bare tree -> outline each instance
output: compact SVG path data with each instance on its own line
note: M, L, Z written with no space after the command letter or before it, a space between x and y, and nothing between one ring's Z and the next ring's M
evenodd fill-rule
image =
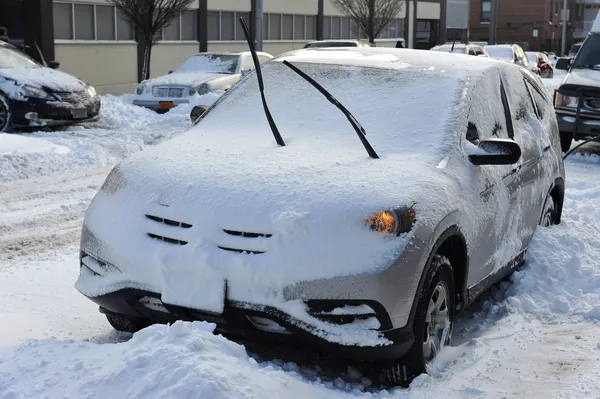
M138 45L142 46L144 53L142 71L142 80L149 78L150 74L151 47L161 39L161 30L170 24L172 20L182 14L194 0L107 0L107 2L113 5L124 14L125 19L127 19L136 30Z
M356 24L360 31L364 32L371 43L375 43L375 38L386 28L402 9L403 5L403 0L331 0L334 5L344 14L351 18Z

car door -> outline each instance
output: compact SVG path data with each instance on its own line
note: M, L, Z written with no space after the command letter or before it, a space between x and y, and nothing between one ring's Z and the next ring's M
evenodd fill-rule
M551 143L548 135L539 119L538 111L533 99L532 91L528 85L526 75L520 71L511 71L505 70L502 77L508 96L509 106L512 110L511 115L515 140L521 148L522 154L520 161L515 167L516 171L510 187L514 197L514 210L519 219L514 221L512 234L516 234L521 241L521 251L525 250L528 246L539 222L541 211L545 197L550 185L546 176L542 171L546 153L551 149ZM541 90L538 86L536 90Z
M520 246L507 240L507 230L514 200L514 186L513 182L516 171L512 165L471 165L469 178L477 187L478 197L473 199L473 209L477 214L477 228L474 234L475 247L469 252L470 264L467 284L471 287L476 285L498 271L514 257L519 248L512 251L509 248ZM480 141L493 138L509 139L509 132L512 128L510 116L507 120L507 110L504 104L501 81L498 72L494 70L489 72L475 84L469 101L468 124L463 142L466 153L473 149Z

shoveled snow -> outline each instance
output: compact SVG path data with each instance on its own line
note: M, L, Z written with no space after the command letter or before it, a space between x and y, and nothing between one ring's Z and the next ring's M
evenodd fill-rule
M164 115L157 114L153 111L130 104L129 99L108 95L102 97L101 117L99 121L85 126L75 126L63 129L62 131L15 134L0 134L0 183L20 179L46 175L67 170L113 165L124 157L182 132L190 125L189 118L190 106L186 105L179 106Z
M34 261L5 260L0 268L0 320L3 330L0 340L0 399L50 397L153 399L158 398L269 398L286 396L292 398L487 398L514 397L588 399L597 397L600 390L600 331L598 314L600 287L600 216L598 204L600 193L600 157L577 155L567 163L567 187L563 224L538 231L527 257L528 265L509 282L502 282L458 319L451 346L444 349L429 375L419 376L408 390L396 389L382 390L353 370L340 374L322 370L310 364L258 361L248 356L242 347L210 333L212 325L204 323L178 323L172 326L152 326L133 336L113 333L95 306L70 287L77 275L76 241L66 252Z

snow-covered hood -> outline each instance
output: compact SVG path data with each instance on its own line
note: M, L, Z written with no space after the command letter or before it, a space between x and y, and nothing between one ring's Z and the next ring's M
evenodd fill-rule
M572 85L581 86L596 87L600 87L600 70L584 69L572 69L565 77L561 85Z
M86 89L87 84L73 76L60 71L43 67L38 68L4 68L0 69L0 77L17 82L19 84L29 85L37 87L42 87L56 91L82 91Z
M222 77L231 76L227 74L198 72L176 72L151 79L144 82L147 86L168 85L196 86Z

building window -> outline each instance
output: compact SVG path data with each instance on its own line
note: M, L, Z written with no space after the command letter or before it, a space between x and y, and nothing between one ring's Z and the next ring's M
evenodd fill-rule
M186 10L180 15L172 20L167 26L163 28L162 33L161 40L166 41L197 41L197 10ZM119 40L129 40L124 38L119 38ZM121 18L124 23L126 21Z
M106 5L84 4L65 2L55 2L53 5L53 14L54 36L56 40L84 40L89 41L102 40L115 41L113 40L128 41L134 40L134 29L119 11L113 6Z
M483 24L490 23L491 15L491 1L489 0L484 0L483 2L482 0L481 11L481 15L480 22Z

